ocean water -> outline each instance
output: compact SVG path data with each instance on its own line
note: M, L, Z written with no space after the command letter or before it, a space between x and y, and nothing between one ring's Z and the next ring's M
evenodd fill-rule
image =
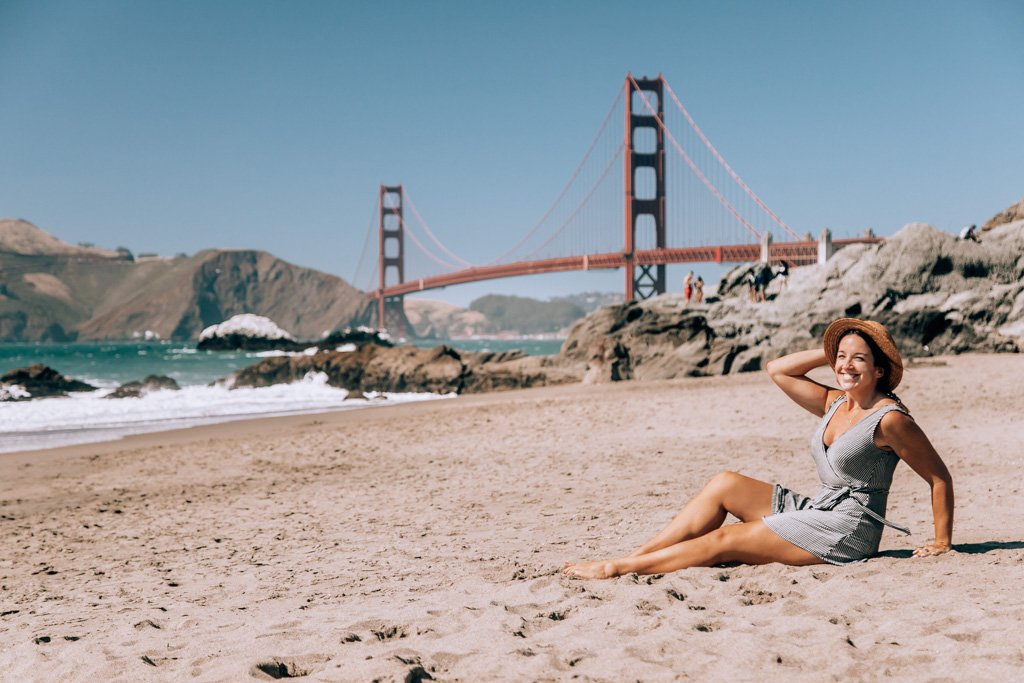
M210 384L273 353L197 351L193 343L143 341L132 342L32 343L0 344L0 374L36 363L48 365L62 374L98 386L100 391L75 394L68 397L0 403L0 453L30 450L117 439L127 435L266 416L367 408L412 401L437 399L445 396L426 393L384 394L346 401L348 391L326 385L326 376L314 374L290 385L229 390ZM431 347L441 343L471 351L502 351L519 348L532 355L557 353L562 340L498 340L466 340L416 341L417 346ZM183 390L153 392L140 399L104 399L105 393L125 382L142 379L148 375L166 375L176 380Z

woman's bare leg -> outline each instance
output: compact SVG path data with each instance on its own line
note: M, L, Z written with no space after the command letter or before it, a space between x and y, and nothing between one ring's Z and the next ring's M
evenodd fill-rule
M643 555L569 565L563 570L566 574L582 578L609 578L632 572L643 574L666 573L689 567L704 567L722 563L736 561L748 564L764 564L774 562L797 566L823 563L821 559L775 534L760 520L730 525L714 530L709 533Z
M744 522L753 521L771 513L773 485L733 472L722 472L711 479L701 492L686 504L669 524L653 538L632 553L630 557L643 555L668 547L677 543L699 537L721 527L729 513Z

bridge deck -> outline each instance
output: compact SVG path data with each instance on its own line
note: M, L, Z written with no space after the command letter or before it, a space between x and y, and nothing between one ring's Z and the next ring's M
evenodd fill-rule
M541 260L479 266L453 272L392 285L372 293L375 298L387 298L476 281L536 274L581 270L624 268L630 265L630 259L621 251L588 255L563 257ZM656 249L634 251L632 265L658 265L674 263L709 262L746 262L759 261L761 254L761 244L744 244L701 247ZM815 264L818 259L818 241L772 243L769 248L770 261L786 260L794 266ZM878 243L882 238L856 238L832 242L836 248L856 243Z

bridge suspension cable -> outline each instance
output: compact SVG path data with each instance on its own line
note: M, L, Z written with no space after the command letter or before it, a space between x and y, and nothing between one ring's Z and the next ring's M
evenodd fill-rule
M374 229L374 224L380 209L380 201L378 196L378 200L374 203L374 207L364 239L363 245L360 251L360 256L354 273L352 279L352 284L358 288L360 282L359 278L366 261L367 252L372 236L377 233ZM368 285L363 291L371 291L374 287L374 281L377 275L377 258L373 259L374 266L371 270Z
M681 102L667 81L663 81L666 89L675 104L699 138L734 180L757 204L773 221L798 240L803 239L769 208L738 175L726 161L706 136Z
M560 270L650 266L689 261L755 259L761 245L752 245L751 234L758 240L775 225L807 246L805 241L778 217L737 174L707 137L664 79L635 79L628 74L626 87L617 89L617 95L573 172L540 219L500 256L481 265L474 265L448 248L432 230L407 194L400 186L401 199L380 198L377 215L393 211L402 228L397 255L381 251L381 262L398 261L400 283L380 288L382 298L482 279ZM631 213L623 203L635 194L636 202L657 200L662 214ZM615 187L613 170L626 154L626 193ZM612 132L611 121L616 111L626 114L626 141ZM674 170L646 163L653 157L664 164L666 140L677 152L666 156ZM632 237L627 233L625 252L622 240L623 215L626 219L626 230L635 229ZM410 220L400 211L407 201L415 220ZM403 248L401 238L405 234L416 249ZM659 81L668 93L647 87ZM676 107L665 107L662 97L670 97ZM500 223L485 213L485 220L497 227ZM373 232L372 225L363 248L364 255ZM628 96L627 107L619 109Z
M448 269L457 270L464 266L449 262L439 257L424 245L416 235L415 232L405 220L401 218L400 222L404 230L404 234L409 237L416 246L422 251L420 252L436 263Z
M498 263L512 255L521 247L542 227L565 197L576 180L597 146L607 126L623 97L623 90L619 88L617 95L583 157L556 198L537 222L508 250L491 261L487 265ZM531 255L548 244L554 237L554 235L540 247L532 252ZM568 221L559 228L558 233L564 229ZM607 173L607 168L601 178ZM621 147L617 155L621 153ZM594 185L600 184L600 180Z
M663 132L673 145L676 150L684 159L690 168L726 209L752 233L760 240L761 235L733 206L703 174L678 142L675 137L658 116L656 111L643 92L638 92L644 104ZM640 90L632 76L628 77L638 91Z
M470 268L473 264L463 259L455 254L442 243L431 230L423 218L409 195L407 190L403 190L404 201L408 203L421 227L422 227L429 238L449 257L463 267Z
M599 177L590 190L585 196L577 205L572 212L551 236L536 248L524 257L525 261L535 256L551 243L557 237L564 232L568 225L573 221L583 208L590 200L596 191L601 185L610 171L616 164L619 160L624 148L624 143L620 143L617 151L606 166Z

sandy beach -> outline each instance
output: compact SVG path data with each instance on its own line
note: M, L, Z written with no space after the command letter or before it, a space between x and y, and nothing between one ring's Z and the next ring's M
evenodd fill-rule
M559 573L564 561L625 554L654 533L715 473L729 469L813 494L817 482L807 443L817 420L788 401L763 372L717 378L543 388L360 411L240 422L43 452L0 455L0 680L254 680L296 676L325 681L879 680L1010 680L1024 671L1023 502L1020 495L1024 357L1010 354L945 357L909 364L900 393L949 466L957 495L954 552L937 558L912 559L911 550L932 537L928 486L904 464L897 469L887 516L912 528L910 538L886 529L880 557L848 567L727 566L605 581L572 580Z

